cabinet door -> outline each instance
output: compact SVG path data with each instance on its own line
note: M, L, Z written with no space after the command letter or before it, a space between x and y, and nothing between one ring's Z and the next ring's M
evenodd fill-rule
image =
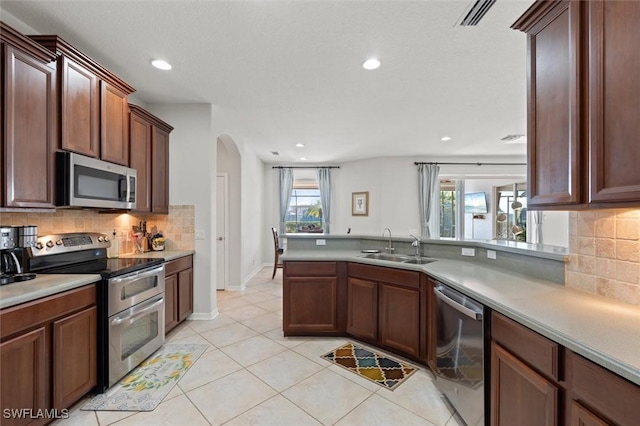
M96 158L99 157L99 130L100 122L99 110L100 106L99 97L99 80L95 74L68 58L62 56L61 93L61 148Z
M151 124L143 118L132 112L130 115L130 167L137 170L136 207L135 211L144 212L151 212L151 187L152 183L151 174Z
M97 354L96 350L97 336L97 307L91 307L80 312L54 322L53 327L53 407L59 409L68 408L97 384Z
M587 409L577 402L572 400L571 405L571 426L608 426L609 424L598 416Z
M178 323L178 275L175 274L165 276L165 334L174 328Z
M348 278L347 287L347 322L346 331L351 335L372 341L377 340L378 304L378 286L376 282L354 278Z
M558 421L558 391L556 387L497 344L492 341L491 348L491 424L495 426L509 426L513 425L526 426L549 426L556 425Z
M640 174L637 169L640 162L640 144L638 140L640 133L639 113L640 109L640 54L640 32L637 28L640 17L640 2L592 0L586 3L588 20L588 44L589 102L588 115L591 162L590 187L590 202L610 202L615 201L640 202Z
M380 283L379 333L379 338L380 344L400 351L406 354L414 357L418 356L420 337L420 302L419 291L395 286L384 283Z
M5 186L3 205L7 207L34 207L45 208L54 206L53 193L54 187L53 178L56 120L56 67L51 67L6 44L4 58L4 95L3 120L5 125L4 132L4 162L2 166Z
M563 1L547 12L533 27L526 29L528 36L528 135L528 206L577 204L581 202L582 156L580 128L580 31L579 1ZM546 7L544 2L540 2L541 7Z
M102 80L101 83L101 118L100 122L101 130L100 159L127 166L129 165L128 103L127 100L127 94Z
M3 414L5 409L31 409L35 412L40 409L48 409L49 391L48 363L50 358L47 352L45 327L42 327L4 342L0 343L0 379L1 383L0 404ZM30 419L9 419L3 418L2 424L13 425L22 425L33 424L37 422Z
M298 332L313 334L330 334L338 332L337 311L337 279L333 277L299 277L294 278L285 278L283 282L283 326L285 335Z
M169 199L169 133L153 126L152 131L152 161L151 165L152 173L152 212L157 213L168 213Z
M178 272L178 321L184 321L193 311L193 271L191 268Z

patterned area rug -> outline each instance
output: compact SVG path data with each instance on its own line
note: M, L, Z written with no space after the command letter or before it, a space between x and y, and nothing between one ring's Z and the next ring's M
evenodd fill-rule
M152 411L158 405L193 364L207 349L209 345L199 344L166 344L115 385L110 388L103 394L97 395L80 409L84 410L107 411Z
M411 366L384 355L379 354L367 349L351 343L348 343L322 356L322 358L326 359L342 367L392 391L418 369Z

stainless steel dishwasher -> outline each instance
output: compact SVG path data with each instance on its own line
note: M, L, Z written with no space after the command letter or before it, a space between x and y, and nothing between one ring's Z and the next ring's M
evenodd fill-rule
M446 396L468 426L484 425L484 402L483 323L484 309L483 305L461 293L441 283L436 283L434 290L437 299L436 334L437 338L436 351L436 388Z

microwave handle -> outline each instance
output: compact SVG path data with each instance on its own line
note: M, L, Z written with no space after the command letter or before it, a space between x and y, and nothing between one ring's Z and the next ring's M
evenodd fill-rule
M126 201L128 197L129 189L127 176L125 174L124 176L120 175L118 181L118 189L120 201ZM123 187L125 187L125 191L123 193Z

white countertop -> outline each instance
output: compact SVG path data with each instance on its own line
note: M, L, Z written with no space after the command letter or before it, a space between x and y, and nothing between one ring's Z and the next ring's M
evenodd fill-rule
M440 260L424 265L416 265L362 258L362 253L351 250L289 250L280 257L286 261L306 260L319 261L349 261L396 268L423 271L438 280L464 293L496 311L500 312L556 342L633 382L640 385L640 308L550 282L507 271L471 261L449 260Z
M124 258L137 258L160 259L164 259L165 261L169 261L194 254L196 252L193 250L165 250L161 251L153 251L142 253L135 253L118 256Z
M100 281L102 276L95 274L57 274L53 275L47 274L38 274L36 278L32 280L9 284L0 287L0 309L10 307L22 303L34 300L85 285Z

